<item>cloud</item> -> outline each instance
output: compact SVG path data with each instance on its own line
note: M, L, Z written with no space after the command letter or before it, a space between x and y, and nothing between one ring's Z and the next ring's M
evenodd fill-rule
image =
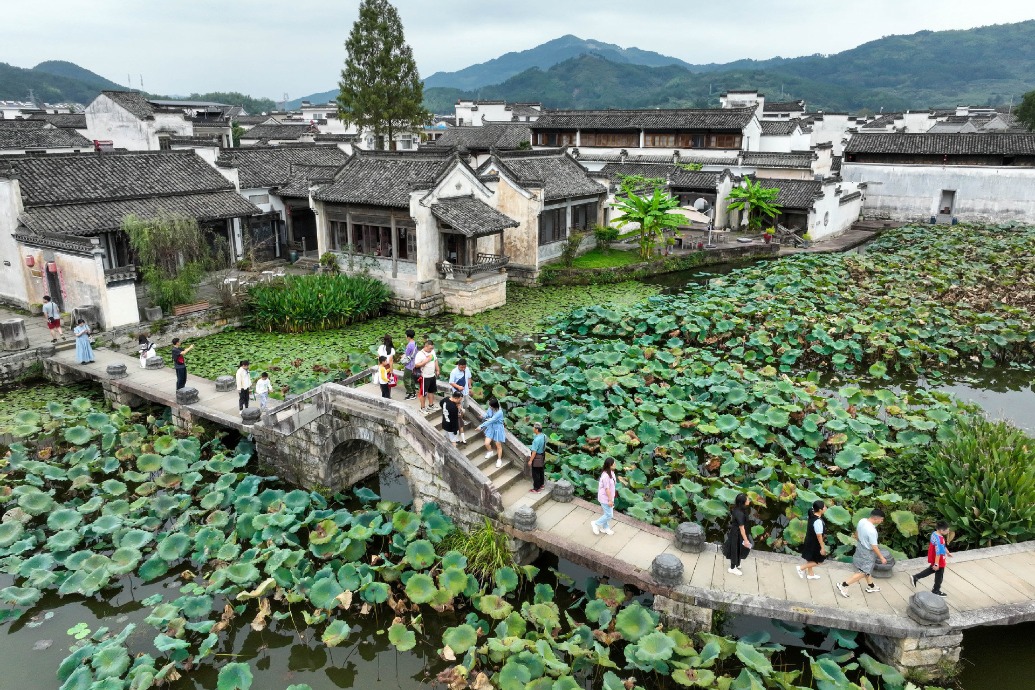
M935 12L922 0L872 0L864 6L796 0L743 0L734 7L700 0L656 0L648 5L612 0L526 0L517 3L494 0L450 0L441 4L422 0L396 0L422 75L455 70L513 51L524 50L566 34L650 50L700 63L839 52L888 34L967 28L982 24L1014 22L1032 18L1035 13L1026 2L1015 0L983 6L977 15L970 0L943 0ZM70 0L49 0L45 3L8 2L0 32L0 60L26 68L45 60L70 60L117 82L139 87L140 75L148 92L182 95L193 91L234 90L278 99L286 92L293 98L334 88L345 56L344 42L358 13L359 2L303 4L272 0L180 0L176 2L97 0L87 4Z

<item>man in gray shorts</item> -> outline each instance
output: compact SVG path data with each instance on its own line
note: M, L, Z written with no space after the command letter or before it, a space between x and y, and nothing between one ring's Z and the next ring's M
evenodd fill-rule
M875 508L871 512L869 517L859 521L857 528L857 543L855 552L853 556L853 564L859 572L842 582L836 585L843 597L849 597L848 587L865 578L866 584L864 591L868 593L881 592L880 588L874 583L871 574L878 559L884 565L888 560L881 554L878 544L877 526L883 522L884 514L880 508Z

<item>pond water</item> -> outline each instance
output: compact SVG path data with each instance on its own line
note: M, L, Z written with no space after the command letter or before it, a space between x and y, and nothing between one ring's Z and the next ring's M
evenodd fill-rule
M437 684L434 676L446 666L430 645L420 645L409 653L398 653L380 631L386 622L356 614L350 620L354 632L346 643L332 649L305 633L305 623L299 620L299 635L290 619L274 621L262 632L253 631L244 617L235 620L229 631L227 653L253 666L256 690L279 690L295 683L307 683L315 690L352 687L415 689ZM33 616L19 620L0 633L0 688L42 690L57 687L55 671L74 640L65 632L80 622L95 630L106 625L117 631L130 622L141 623L149 609L140 602L154 593L165 593L168 600L175 597L181 581L174 575L146 586L127 576L120 587L93 598L47 596L32 610ZM1032 688L1031 669L1035 664L1035 623L1003 628L983 628L965 632L961 685L964 690L1016 690ZM946 391L980 406L993 418L1006 420L1035 435L1035 391L1031 372L990 369L917 384ZM471 319L474 323L525 331L527 318L586 302L586 288L570 288L569 293L583 292L578 298L567 299L561 294L516 293L521 297L509 313ZM829 650L833 643L823 634L810 631L802 641L775 627L770 621L746 617L731 617L723 623L726 634L745 635L762 630L790 649L778 661L792 668L801 662L800 649ZM546 553L536 564L541 568L540 581L555 585L562 608L578 600L595 574ZM725 264L658 277L647 288L612 291L610 296L632 301L655 291L674 292L758 261ZM82 396L87 390L34 385L0 391L0 416L28 407L42 406L46 400ZM370 486L386 499L403 502L411 499L405 480L387 470ZM209 665L180 679L168 687L185 689L215 688L216 672ZM364 343L388 328L398 330L414 324L403 318L390 317L362 328ZM131 649L146 650L153 633L143 624ZM456 624L456 615L444 614L427 623L434 631ZM279 336L270 336L265 345L279 350ZM10 577L0 574L0 589L12 583ZM238 353L219 353L235 360ZM216 355L208 366L219 366ZM593 293L593 298L602 299L602 293Z

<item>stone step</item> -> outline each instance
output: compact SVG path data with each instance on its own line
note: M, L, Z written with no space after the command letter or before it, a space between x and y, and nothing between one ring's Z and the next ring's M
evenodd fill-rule
M506 489L500 491L505 515L509 517L515 509L523 505L529 505L538 511L543 504L550 500L549 490L552 483L547 482L545 490L537 494L531 492L532 485L530 481L521 477L522 481L511 482Z

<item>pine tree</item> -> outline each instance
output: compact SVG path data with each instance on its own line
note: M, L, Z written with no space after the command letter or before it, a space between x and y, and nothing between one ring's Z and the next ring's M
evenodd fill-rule
M394 150L396 133L420 130L431 118L423 106L423 87L410 46L405 42L403 28L397 9L386 0L362 0L357 18L346 43L347 55L339 84L340 92L337 100L340 117L345 124L357 126L360 131L372 130L378 139L378 147L383 148L386 140Z

